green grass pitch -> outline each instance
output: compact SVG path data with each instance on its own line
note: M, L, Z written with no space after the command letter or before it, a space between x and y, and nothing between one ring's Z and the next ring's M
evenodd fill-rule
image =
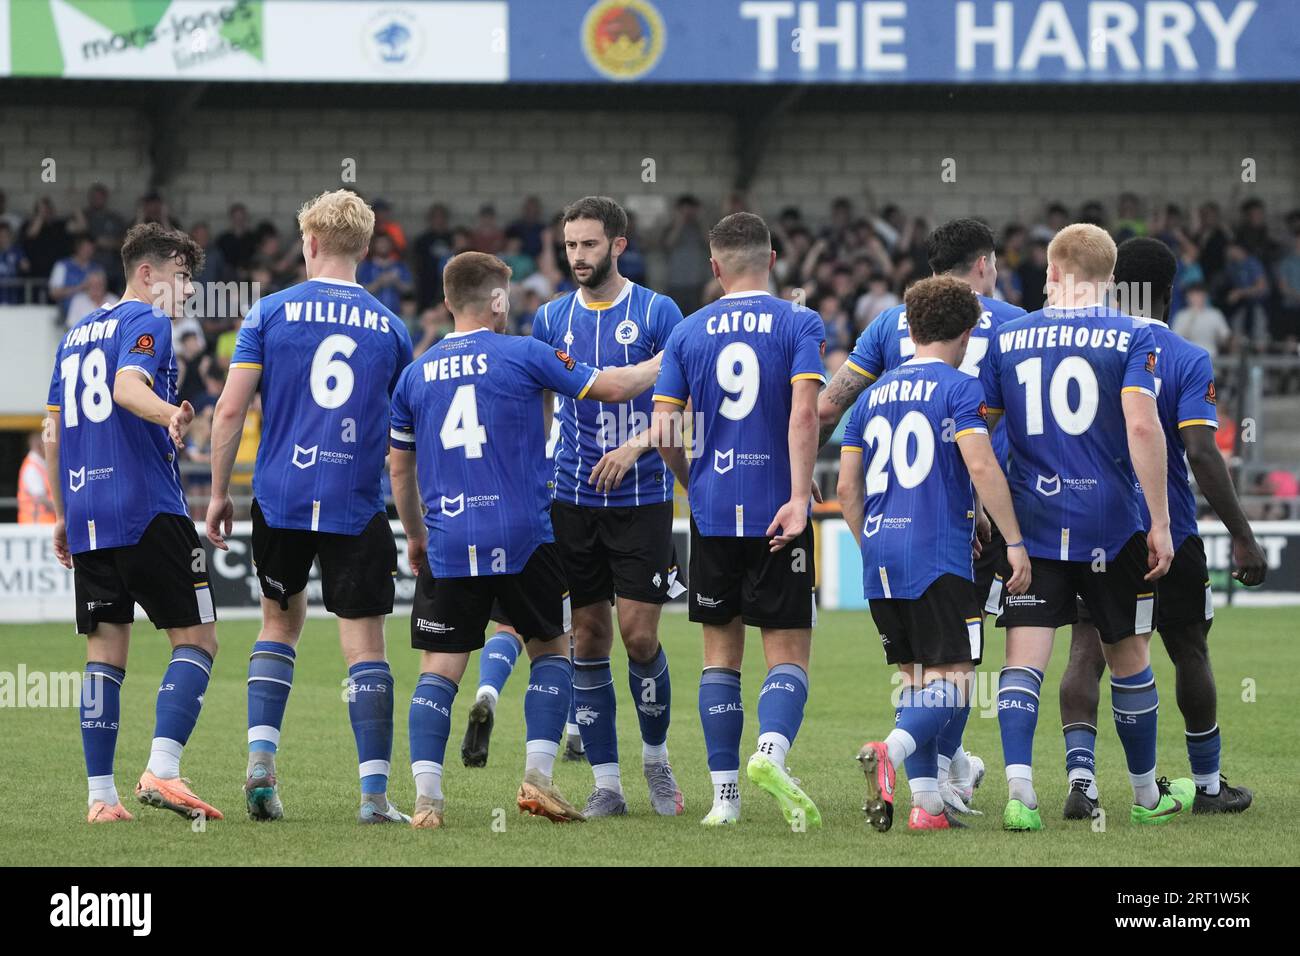
M1139 829L1128 822L1129 785L1103 690L1098 757L1103 804L1110 814L1103 832L1059 819L1066 790L1056 691L1065 660L1066 632L1061 631L1046 683L1034 762L1047 830L1034 834L1005 834L999 827L1006 792L996 718L972 713L965 745L985 758L990 770L974 804L985 812L965 833L908 833L903 818L888 835L869 830L860 811L863 781L853 758L861 741L882 736L891 725L890 677L867 613L824 613L815 634L809 709L789 763L823 813L824 828L804 833L788 831L771 799L742 779L743 817L739 826L718 832L698 825L712 799L695 699L701 656L698 629L681 614L666 614L663 630L676 696L669 750L686 799L686 814L676 820L652 815L641 775L639 742L621 647L614 652L621 749L630 816L564 826L518 815L513 802L523 763L523 667L517 668L501 700L488 768L467 770L459 762L459 742L478 673L474 659L456 703L445 780L449 812L444 830L357 826L357 763L341 687L344 672L332 621L310 620L301 644L278 764L287 819L275 824L254 824L245 817L241 789L245 766L245 671L257 624L245 621L219 623L221 648L200 721L181 766L199 793L228 816L198 833L176 815L137 805L130 793L147 756L156 688L167 659L164 638L147 625L137 628L125 689L117 763L118 789L137 818L133 824L86 826L84 771L75 709L0 708L5 772L0 777L0 865L454 865L458 864L767 865L995 864L1018 865L1260 865L1294 863L1300 807L1293 745L1300 694L1295 678L1295 609L1220 609L1211 638L1228 775L1256 791L1256 805L1239 817L1184 817L1163 828ZM67 625L0 627L0 673L75 671L83 664L83 645ZM398 693L391 795L408 812L415 798L407 751L406 712L419 661L408 645L405 618L393 617L387 626ZM1152 651L1163 696L1158 772L1173 777L1188 773L1171 667L1157 639ZM758 635L751 631L744 680L747 720L742 752L747 757L757 734L755 703L764 669ZM580 806L592 784L587 764L558 763L557 783ZM992 629L982 680L986 699L1002 657L1002 633Z

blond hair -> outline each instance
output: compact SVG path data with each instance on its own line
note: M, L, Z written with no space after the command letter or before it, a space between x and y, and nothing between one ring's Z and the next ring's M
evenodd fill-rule
M304 239L311 235L316 238L323 253L348 257L359 260L364 253L374 233L375 217L372 208L357 194L344 188L330 192L324 192L303 205L298 212L299 229Z
M1117 247L1111 236L1102 228L1088 223L1076 223L1062 228L1051 241L1047 251L1049 262L1055 263L1063 274L1082 281L1106 282L1113 274L1117 256Z

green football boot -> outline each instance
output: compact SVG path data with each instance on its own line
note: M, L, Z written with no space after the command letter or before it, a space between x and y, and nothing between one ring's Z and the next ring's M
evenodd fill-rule
M1195 796L1195 787L1193 781L1187 778L1180 778L1170 781L1162 776L1157 782L1160 797L1156 807L1148 809L1137 804L1132 805L1131 818L1134 823L1145 825L1164 825L1176 817L1191 810Z
M1043 830L1043 825L1039 809L1027 807L1024 803L1016 799L1010 799L1004 811L1003 830L1018 832Z

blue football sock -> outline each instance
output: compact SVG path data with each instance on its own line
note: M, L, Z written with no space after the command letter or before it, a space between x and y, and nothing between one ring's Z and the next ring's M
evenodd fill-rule
M119 802L113 778L115 751L120 722L120 705L121 685L125 677L125 670L103 662L87 662L83 679L80 710L80 721L89 790L89 804L101 800L110 806Z
M670 723L671 699L671 684L665 652L661 645L654 658L644 664L629 660L629 684L636 708L644 750L657 754L665 745Z
M391 765L394 712L394 681L387 661L380 660L355 663L349 668L348 709L358 754L361 794L366 795L386 794Z
M1036 729L1043 672L1035 668L1020 666L1009 666L1002 669L999 676L998 701L998 717L1007 776L1012 798L1020 800L1032 809L1036 807L1036 798L1032 789L1032 757L1034 734Z
M247 686L248 750L277 752L284 713L292 684L296 653L294 648L284 643L268 641L256 641L253 647L249 664Z
M548 779L552 777L554 760L564 728L566 712L574 684L573 664L566 656L551 654L536 658L531 663L528 688L524 698L524 710L526 729L527 770L537 769Z
M482 693L485 688L490 688L493 707L499 697L515 666L520 649L518 639L508 631L499 631L486 641L479 658L479 681L478 692Z
M784 769L787 752L793 744L801 724L808 695L808 681L806 673L801 666L786 663L775 666L767 674L758 701L759 738L757 752L769 756L778 767Z
M616 713L616 698L609 657L601 658L574 658L573 684L577 721L580 727L584 750L597 778L597 786L622 791L618 780L618 755Z
M173 650L172 658L161 682L157 700L155 729L148 769L160 778L167 779L179 776L179 765L181 753L197 721L209 680L213 659L203 649L190 645L180 645Z
M708 764L715 787L715 798L738 799L738 775L744 718L739 671L718 667L704 668L700 681L698 704L706 747Z
M1186 745L1194 782L1197 787L1203 787L1209 795L1216 795L1219 790L1219 782L1221 751L1221 738L1217 723L1210 730L1197 733L1186 731Z
M1096 800L1095 773L1095 755L1097 728L1090 724L1077 722L1063 726L1065 742L1067 777L1072 784L1075 780L1085 780L1089 782L1088 795Z
M940 731L937 738L938 753L943 760L949 761L961 750L964 732L970 713L970 706L968 702L955 708L952 717Z
M1124 749L1130 777L1134 790L1135 802L1150 808L1155 806L1159 798L1155 782L1155 774L1158 716L1158 695L1153 673L1149 665L1142 672L1126 677L1111 677L1112 704L1117 733Z
M960 691L948 681L936 680L922 688L906 687L901 691L896 725L885 740L891 760L896 766L909 760L917 753L924 751L921 758L925 778L937 777L939 750L938 740L941 733L952 720L960 697ZM909 769L909 781L913 775Z
M408 721L410 754L412 771L419 795L442 799L441 780L447 743L451 726L451 708L458 689L457 684L444 676L426 672L421 674L412 696Z

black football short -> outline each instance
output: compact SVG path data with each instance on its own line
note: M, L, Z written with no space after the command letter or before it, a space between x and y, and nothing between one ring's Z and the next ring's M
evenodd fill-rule
M912 599L870 599L869 606L889 664L919 664L930 666L971 661L978 664L982 658L983 630L981 606L975 584L957 575L944 574L931 583L920 597Z
M678 566L672 531L673 502L659 502L638 506L616 507L586 507L555 501L550 508L555 542L572 590L572 607L579 608L602 602L612 602L616 596L651 604L665 604L677 582Z
M991 523L991 540L983 546L979 559L974 560L975 590L980 600L983 613L997 614L1001 602L1003 579L996 571L1005 563L1006 541L995 523Z
M287 610L289 599L305 589L313 561L319 558L323 604L328 611L342 618L355 619L389 614L393 609L397 568L397 548L386 514L378 512L359 535L353 535L275 528L268 525L259 504L254 500L252 507L252 546L255 569L264 597L279 604L282 610Z
M805 629L816 624L815 570L812 527L811 522L797 538L779 552L771 553L768 537L742 537L702 536L692 518L689 575L689 619L696 623L725 625L739 615L746 625L772 629Z
M552 543L540 544L519 573L435 579L426 563L418 576L411 617L411 642L415 649L447 653L470 652L484 647L486 625L498 610L525 642L534 639L545 641L564 635L571 629L569 590L557 551Z
M1078 619L1078 600L1083 601L1104 643L1112 644L1136 634L1150 634L1154 625L1157 601L1154 584L1143 579L1148 571L1146 537L1140 533L1132 536L1112 561L1106 562L1104 571L1094 571L1091 562L1031 558L1032 580L1029 591L1021 595L1003 594L998 627L1032 626L1056 628L1076 623ZM1004 579L1010 576L1009 566L1004 563L1001 570Z
M1156 627L1163 635L1166 629L1213 622L1214 610L1204 543L1198 535L1191 535L1176 550L1169 572L1155 583L1158 600Z
M137 544L73 554L77 631L82 634L93 634L99 623L132 624L135 604L139 603L157 629L182 628L215 621L216 617L207 571L207 559L191 518L174 514L158 514L151 520Z

